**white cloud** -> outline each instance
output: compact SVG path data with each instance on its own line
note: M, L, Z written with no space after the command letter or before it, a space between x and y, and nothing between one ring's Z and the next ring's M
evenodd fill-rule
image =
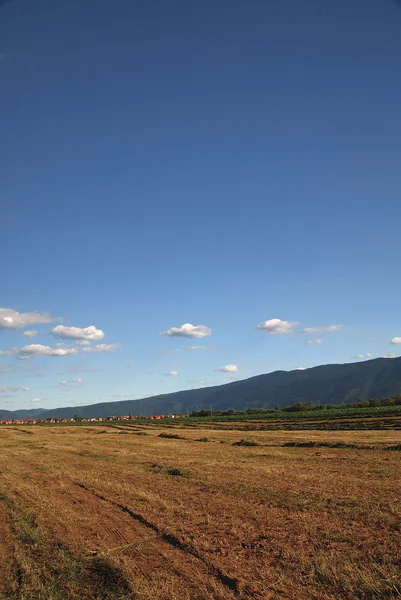
M60 325L55 327L51 331L51 333L54 337L78 340L90 340L97 341L103 339L104 335L104 332L92 325L85 328L71 327Z
M391 343L394 344L401 344L401 337L394 337L391 339Z
M296 370L303 371L307 369L304 367L298 367L294 369Z
M186 349L187 351L191 351L206 350L214 348L214 346L208 345L210 346L204 345L194 345L187 348Z
M195 326L189 323L185 323L180 327L173 327L159 334L162 335L172 337L202 338L211 335L212 331L209 327L203 325L199 325Z
M338 331L344 327L342 324L336 324L334 325L325 326L319 327L311 327L303 329L301 333L308 333L306 334L315 333L321 333Z
M289 322L274 318L263 322L258 324L255 329L263 332L264 333L273 335L276 334L284 334L291 333L293 327L299 325L299 322Z
M74 374L84 372L82 373L98 372L103 370L99 368L85 368L80 365L71 365L64 370L59 372L59 374Z
M42 399L38 398L35 398L31 400L31 402L38 403L42 402Z
M40 324L49 323L55 320L50 314L33 312L27 313L20 313L11 309L5 308L0 308L0 329L12 329L22 327L26 327L35 324Z
M0 392L13 392L24 391L28 391L31 389L28 387L20 386L16 386L10 385L12 386L0 386Z
M0 367L0 373L5 373L19 371L29 372L32 374L28 376L35 376L31 373L36 370L38 370L27 364L13 363L15 364L9 364L5 363L7 364L1 364ZM15 354L17 349L13 348L15 349L12 349L13 354ZM41 367L40 369L42 370L45 368Z
M36 330L28 330L23 332L22 331L22 335L26 337L32 338L36 336L38 333L38 331Z
M322 340L318 338L316 338L314 339L310 340L305 344L308 345L322 344Z
M68 347L58 347L54 348L40 344L31 344L18 349L16 349L18 356L21 360L30 359L41 356L64 356L77 354L78 350L76 348Z
M178 376L179 374L179 372L177 371L170 371L170 372L165 374L165 376Z
M382 356L382 358L396 358L397 356L397 354L393 352L389 353L384 353Z
M370 353L366 353L364 354L357 354L352 357L353 359L360 360L371 358L374 356Z
M215 371L227 373L231 373L238 372L238 366L237 366L233 364L228 364L228 365L220 367L215 369Z
M94 352L99 353L106 352L110 352L114 351L120 347L120 344L98 344L92 347L84 347L83 350L85 352Z
M80 384L83 382L82 378L73 378L75 379L67 380L63 380L59 382L60 385L67 386Z
M127 367L132 368L136 365L132 362L130 363L129 364L128 362Z
M0 350L0 356L9 356L15 354L16 349L14 348L6 350Z
M76 342L76 345L81 346L89 346L90 344L90 342L86 340L81 340Z

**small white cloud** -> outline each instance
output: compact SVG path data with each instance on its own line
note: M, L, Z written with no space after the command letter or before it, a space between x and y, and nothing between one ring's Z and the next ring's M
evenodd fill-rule
M231 373L238 372L238 366L233 364L228 364L228 365L220 367L215 369L215 371L227 373Z
M360 360L372 358L374 356L370 353L367 353L363 354L357 354L352 357L353 359Z
M314 338L316 339L309 340L306 344L307 345L311 345L322 344L322 340L318 338Z
M304 367L298 367L294 369L296 370L303 371L307 369Z
M67 380L63 380L59 382L60 385L67 386L80 384L83 382L82 378L75 378L73 379Z
M179 374L179 372L177 371L171 371L167 373L166 372L165 376L178 376Z
M92 347L87 347L83 348L84 353L85 352L93 352L97 353L108 352L112 352L119 348L121 344L98 344Z
M23 332L22 331L22 335L26 337L32 338L36 336L38 333L38 331L36 330L28 330Z
M81 341L76 341L76 345L81 346L89 346L90 344L91 343L87 340L79 340Z
M16 386L10 385L12 386L0 386L0 392L12 392L25 391L29 391L30 389L29 387L21 386Z
M334 332L339 330L345 327L341 324L336 324L334 325L325 326L319 327L312 327L306 328L301 331L301 333L311 334L312 333L319 333Z
M35 403L39 403L42 402L42 399L38 398L33 398L35 399L31 399L31 402Z
M54 337L78 340L86 340L97 341L103 339L104 335L105 335L103 331L99 329L92 325L85 328L71 327L60 325L55 327L51 331L51 333Z
M78 350L76 348L68 347L58 347L54 348L40 344L33 344L22 347L16 350L18 357L22 360L30 359L41 356L64 356L77 354Z
M212 331L209 327L203 325L199 325L195 326L189 323L185 323L180 327L173 327L159 334L162 335L172 337L202 338L211 335Z
M188 351L193 351L204 350L213 349L214 347L215 346L207 345L194 345L187 348L185 349Z
M15 354L16 350L15 348L10 348L12 349L4 350L0 350L0 356L10 356L14 354Z
M397 354L393 352L389 353L384 353L382 356L382 358L396 358L397 356Z
M55 320L50 314L33 312L27 313L20 313L11 309L5 308L0 308L0 329L11 329L30 326L31 325L49 323Z
M129 364L128 362L127 367L132 368L136 365L132 362L130 363Z
M300 322L292 322L284 321L280 319L274 318L263 322L258 324L255 329L271 335L284 334L291 333L294 327L298 326Z
M391 339L391 343L394 344L401 344L401 337L394 337Z

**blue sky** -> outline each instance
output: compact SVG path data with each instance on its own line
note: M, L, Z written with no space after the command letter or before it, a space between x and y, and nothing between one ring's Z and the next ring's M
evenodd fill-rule
M0 4L0 121L2 156L0 163L1 232L0 311L0 407L7 409L61 406L131 398L220 383L272 371L400 353L401 331L400 227L401 214L401 8L393 0L257 0L151 1L14 0ZM188 322L198 329L180 328Z

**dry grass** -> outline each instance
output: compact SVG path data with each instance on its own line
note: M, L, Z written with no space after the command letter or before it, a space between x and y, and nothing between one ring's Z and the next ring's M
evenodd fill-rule
M401 502L400 490L401 452L385 449L401 443L400 431L252 431L252 438L244 437L244 431L203 429L179 428L170 431L178 437L159 437L160 427L146 427L147 436L140 436L141 428L61 427L0 428L0 598L49 600L74 599L204 600L236 598L318 600L400 598L401 594ZM258 445L232 445L246 439Z

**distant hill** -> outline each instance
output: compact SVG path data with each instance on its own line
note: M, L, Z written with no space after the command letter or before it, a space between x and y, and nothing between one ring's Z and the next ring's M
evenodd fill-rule
M283 407L300 401L327 404L349 403L361 399L379 398L395 395L401 392L401 357L392 359L381 358L355 363L324 365L303 370L285 371L278 371L223 385L184 391L150 397L146 399L101 403L77 407L69 407L44 410L37 409L13 411L0 410L0 418L59 417L71 418L76 414L81 417L133 415L144 415L175 413L185 413L191 410L203 408L224 409L271 408L277 405Z

